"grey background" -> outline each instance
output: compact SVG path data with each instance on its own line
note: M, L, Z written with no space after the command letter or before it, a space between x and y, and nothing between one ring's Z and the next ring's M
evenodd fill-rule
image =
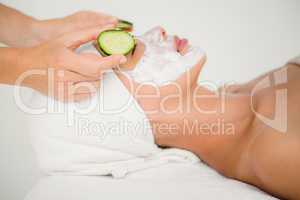
M201 75L202 79L210 80L220 84L226 82L241 82L246 81L262 73L282 65L289 59L300 53L300 0L229 0L225 1L213 0L175 0L171 1L153 0L149 1L135 0L122 1L118 0L55 0L48 1L34 0L21 1L17 0L1 0L0 2L9 5L35 17L43 19L64 16L83 9L88 10L103 11L133 21L139 34L155 25L162 25L169 32L184 36L190 39L192 43L202 46L208 54L208 61ZM0 89L0 179L0 199L11 200L22 199L39 177L34 155L31 147L24 114L15 106L12 88L1 84Z

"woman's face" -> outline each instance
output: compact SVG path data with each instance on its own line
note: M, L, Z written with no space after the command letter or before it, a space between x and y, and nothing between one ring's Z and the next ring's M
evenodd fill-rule
M137 99L141 106L145 111L155 109L157 108L155 106L159 105L160 100L166 98L164 97L175 95L179 97L185 98L189 90L196 86L198 77L201 70L205 62L206 58L204 54L200 57L196 57L196 61L192 67L180 76L170 84L164 85L162 86L145 84L134 80L129 76L117 70L116 72L119 78L123 83L130 93ZM137 45L135 51L130 55L128 55L128 62L121 66L126 69L131 70L135 67L144 54L145 52L146 45L144 41L148 44L151 43L151 48L155 48L159 53L164 53L165 50L178 52L182 56L188 55L190 47L187 39L181 39L176 36L171 36L167 35L165 30L160 27L157 27L152 29L140 37L137 37ZM150 94L151 99L143 98L139 98L139 97ZM151 98L154 96L156 98Z
M127 62L121 66L122 69L126 69L130 70L134 69L137 64L144 55L144 54L146 46L145 42L151 44L151 48L155 48L155 51L163 53L165 51L175 51L183 55L186 53L189 47L188 40L186 39L182 39L177 36L172 36L167 34L165 30L161 27L154 27L143 35L139 37L136 38L136 43L137 41L136 47L132 53L128 55L127 56Z

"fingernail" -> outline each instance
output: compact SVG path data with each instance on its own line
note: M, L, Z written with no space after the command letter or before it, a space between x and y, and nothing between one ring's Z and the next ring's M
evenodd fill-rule
M125 63L126 62L127 62L126 56L125 58L123 55L120 61L121 64Z
M115 26L115 24L111 23L107 24L106 24L104 28L111 28Z
M118 22L118 19L114 17L113 17L109 19L108 22L109 23L110 23L114 24Z
M108 19L107 20L106 22L110 24L114 24L114 25L118 23L118 18L114 17L112 17Z

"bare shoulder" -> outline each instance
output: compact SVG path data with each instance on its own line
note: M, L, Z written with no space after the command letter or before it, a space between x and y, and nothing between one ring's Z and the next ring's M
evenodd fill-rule
M250 133L251 137L251 144L248 150L250 157L252 169L257 179L253 182L265 190L281 197L300 198L300 193L294 186L300 186L300 174L298 170L300 166L300 161L299 157L300 151L300 92L300 67L293 65L288 65L271 73L271 84L256 96L258 107L255 111L255 120Z
M300 67L296 65L287 65L265 75L266 78L262 79L258 82L252 87L252 92L255 105L255 109L253 111L256 117L254 124L256 126L263 126L265 127L264 131L276 131L284 133L291 132L300 132L300 125L299 121L300 117L300 72ZM258 92L253 92L255 89ZM258 88L261 87L262 89Z

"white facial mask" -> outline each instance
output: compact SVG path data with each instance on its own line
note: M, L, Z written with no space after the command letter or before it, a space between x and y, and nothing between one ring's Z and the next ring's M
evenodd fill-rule
M136 66L132 71L128 71L127 73L134 80L139 83L153 83L157 85L162 85L167 84L171 81L174 81L180 77L183 73L187 71L191 68L204 56L204 52L198 47L190 47L185 55L181 55L180 53L175 50L174 43L174 37L169 35L165 41L159 28L154 28L143 35L136 38L145 43L145 51L143 56Z

